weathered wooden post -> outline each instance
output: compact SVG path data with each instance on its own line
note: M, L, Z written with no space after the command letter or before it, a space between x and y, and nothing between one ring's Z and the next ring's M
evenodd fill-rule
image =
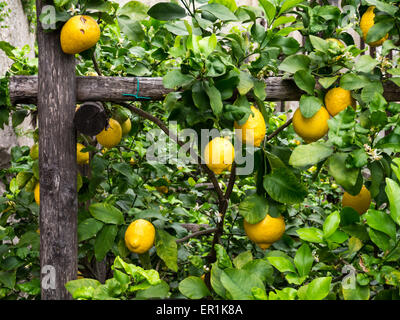
M67 55L62 52L60 44L59 31L45 32L39 20L39 16L45 4L51 5L53 1L36 0L38 21L37 36L39 51L38 93L37 98L39 129L39 162L40 184L40 250L41 280L42 288L41 295L43 300L49 300L72 299L65 287L65 283L77 277L77 181L76 140L73 122L75 109L76 97L75 60L74 55Z

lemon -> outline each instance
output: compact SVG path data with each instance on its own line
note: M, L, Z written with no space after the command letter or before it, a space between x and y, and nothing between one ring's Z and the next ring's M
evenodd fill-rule
M318 112L316 112L313 116L309 118L305 118L301 113L300 108L296 110L293 116L293 126L296 133L301 137L308 143L319 140L322 137L327 133L329 129L328 125L329 115L328 111L322 105Z
M87 72L86 71L85 76L98 76L97 72Z
M135 253L142 254L146 252L153 246L155 237L155 229L152 223L143 219L139 219L132 222L127 229L125 233L125 243L127 247L130 251Z
M360 22L360 28L363 34L363 38L365 42L366 41L367 35L370 29L370 28L374 26L374 20L375 16L374 9L375 11L375 6L370 6L367 10L362 16ZM382 45L383 42L386 41L389 35L387 33L384 37L376 41L368 43L371 47L376 47Z
M61 47L64 53L69 54L76 54L86 50L94 46L98 41L100 37L100 29L96 21L92 17L84 15L78 15L71 18L66 22L62 28L60 36Z
M39 207L40 203L40 187L39 183L36 183L36 185L34 191L34 197L35 201Z
M82 152L80 151L86 147L83 144L79 143L77 143L77 163L80 165L88 164L89 162L89 152Z
M261 143L264 139L266 132L266 126L263 115L258 109L251 105L251 110L254 115L250 114L248 120L242 125L238 125L237 121L234 124L235 129L241 129L241 134L238 134L239 139L246 144L256 146L254 147L259 147Z
M273 243L277 241L281 238L284 233L285 229L285 223L282 215L277 218L271 217L268 213L264 219L259 222L255 224L251 224L244 220L244 228L247 235L249 239L257 244L260 248L264 250L268 248Z
M167 186L159 186L155 188L157 189L156 190L161 193L167 194L169 190Z
M97 140L102 146L107 148L111 148L117 145L118 145L121 140L122 136L122 129L118 121L115 120L111 118L109 120L109 127L104 129L96 136Z
M128 134L131 130L131 121L129 118L121 124L122 131L122 135L124 136Z
M345 206L351 207L359 213L360 215L365 213L369 208L371 201L371 195L368 189L363 185L361 190L359 194L355 196L353 196L346 192L343 194L342 203L342 207L347 207Z
M131 165L134 165L136 162L134 158L132 157L129 162Z
M37 182L37 180L33 175L32 178L27 182L25 186L25 190L28 192L34 192L35 187Z
M351 97L351 92L340 87L330 89L325 96L325 106L330 115L334 116L344 110L349 106L352 106L356 110L356 103L355 99Z
M207 144L204 151L204 156L206 164L210 170L212 170L215 174L219 174L230 167L234 160L234 148L231 142L224 138L220 137L216 137Z
M27 172L22 172L21 170L16 176L16 181L19 189L22 189L28 182L32 177L32 174Z
M35 160L39 158L39 155L38 144L34 144L30 149L30 153L29 154L33 161L34 160Z

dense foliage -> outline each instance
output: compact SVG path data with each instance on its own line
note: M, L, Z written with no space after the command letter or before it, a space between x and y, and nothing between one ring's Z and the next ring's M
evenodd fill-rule
M115 148L103 149L90 137L81 135L77 138L91 154L90 165L81 169L78 224L80 279L69 282L66 287L76 299L191 298L283 300L294 299L399 299L400 277L399 261L400 189L400 143L399 118L400 104L386 101L383 88L388 84L400 85L400 68L398 64L400 18L399 1L358 0L342 1L343 11L323 0L323 4L298 0L259 0L259 7L237 6L234 0L186 1L161 2L150 8L138 1L131 1L122 7L112 1L98 0L55 0L57 29L74 14L89 14L99 22L102 36L96 47L77 55L77 75L137 76L162 77L165 88L177 89L160 102L140 100L133 104L167 123L174 123L173 130L194 129L200 138L201 129L226 129L233 140L238 139L232 134L234 122L244 123L251 113L250 106L254 104L260 109L267 126L267 137L258 149L242 148L255 161L255 169L250 175L238 175L229 198L229 207L221 215L221 201L201 165L186 163L169 152L176 147L175 142L162 134L155 124L140 117L125 106L105 103L110 116L132 122L131 132ZM36 299L40 297L38 207L34 200L33 187L39 178L38 162L27 147L13 147L10 168L1 170L0 177L8 186L0 200L0 297L6 299ZM276 104L268 101L264 79L272 76L291 77L301 92L300 111L305 118L312 118L324 103L325 92L337 86L350 91L357 102L357 109L347 108L328 120L329 132L325 138L306 144L294 131L292 126L279 130L291 117L292 110L276 111ZM0 128L10 119L16 128L26 116L37 114L35 105L11 106L6 92L10 75L37 74L37 59L25 58L29 48L19 49L0 41L0 47L14 63L0 83ZM273 217L283 216L286 224L285 235L265 251L247 238L243 228L244 219L255 223L262 220L267 213ZM130 222L140 218L150 220L156 228L156 241L148 256L139 256L128 251L124 241L125 231ZM374 59L355 43L351 29L363 36L359 26L360 18L372 4L376 9L375 25L370 29L366 41L371 42L389 35ZM365 184L373 199L368 212L360 216L353 208L341 206L343 191L356 196ZM181 241L195 226L198 230L223 227L220 241L211 233ZM222 191L229 189L228 182L232 174L227 171L217 177ZM155 147L163 163L148 160L146 153ZM304 38L304 46L292 36L294 31L299 31ZM340 39L343 45L327 41L330 37ZM37 130L32 136L37 141Z

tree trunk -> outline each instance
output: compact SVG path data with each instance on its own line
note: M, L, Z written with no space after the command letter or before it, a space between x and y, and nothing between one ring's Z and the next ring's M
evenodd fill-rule
M60 46L59 31L44 32L38 17L38 32L37 31L39 53L38 92L39 147L40 200L40 248L41 282L42 287L41 294L43 300L60 300L71 299L71 296L65 288L65 283L77 278L77 174L75 129L73 123L76 99L75 59L73 55L67 55L63 53ZM43 5L52 4L53 1L37 0L37 12L39 17Z

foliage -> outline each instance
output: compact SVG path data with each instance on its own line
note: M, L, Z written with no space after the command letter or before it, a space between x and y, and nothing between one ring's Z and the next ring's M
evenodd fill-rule
M215 192L207 190L208 177L197 164L186 163L167 152L176 147L175 143L158 130L155 124L141 118L125 106L106 102L107 114L132 121L132 131L115 147L102 151L91 138L81 135L77 138L91 153L89 174L83 174L83 183L78 195L80 205L78 215L79 269L85 278L68 282L66 286L75 299L137 299L158 298L287 300L358 299L399 299L400 217L399 104L385 100L384 85L400 85L398 59L400 16L397 1L342 1L343 11L334 6L294 0L260 0L259 7L239 6L232 0L161 2L150 8L138 1L131 1L121 7L112 1L98 0L54 0L58 28L72 15L83 13L100 20L101 38L96 47L77 55L77 75L86 75L95 72L108 76L141 77L163 77L164 86L174 90L161 102L139 100L134 105L166 122L176 121L173 128L179 134L183 129L192 128L200 135L202 129L232 130L234 121L243 124L251 114L250 105L255 103L265 118L268 139L252 153L244 146L242 151L254 157L255 169L252 174L237 176L227 210L222 215L220 202ZM30 157L28 147L15 147L12 152L11 167L0 171L0 177L8 186L0 201L0 295L6 299L37 298L39 293L38 211L28 184L32 177L38 180L38 162ZM290 111L278 112L275 103L267 102L265 78L269 76L291 77L302 94L299 104L304 118L312 117L323 104L325 92L336 86L349 90L357 101L357 109L347 108L328 121L329 133L325 138L310 144L301 143L291 126L282 131L275 132L291 118ZM267 211L273 218L283 214L286 226L285 235L265 252L249 241L244 232L243 219L255 223L263 219ZM130 223L138 218L149 219L156 228L156 241L147 258L129 252L124 243L124 233ZM389 34L375 60L355 45L350 29L360 33L358 21L369 5L375 5L378 11L376 24L368 36L373 40ZM14 62L0 87L5 92L9 76L17 74L37 74L37 61L24 58L28 48L19 50L6 43L0 43L0 47ZM367 213L361 216L349 207L341 207L340 200L344 190L356 196L363 184L370 190L373 201ZM12 106L7 98L0 100L0 126L8 122L9 113L16 128L29 113L36 111L34 106ZM214 246L212 233L179 241L191 233L185 228L188 224L196 225L200 230L223 226L221 240ZM145 154L154 149L166 162L162 163L149 160ZM223 191L227 191L229 174L225 172L217 177ZM100 283L101 276L95 266L101 263L107 270L105 284ZM291 35L299 31L305 39L303 46ZM16 176L21 172L29 174L23 184ZM340 46L327 38L338 38L346 45Z

